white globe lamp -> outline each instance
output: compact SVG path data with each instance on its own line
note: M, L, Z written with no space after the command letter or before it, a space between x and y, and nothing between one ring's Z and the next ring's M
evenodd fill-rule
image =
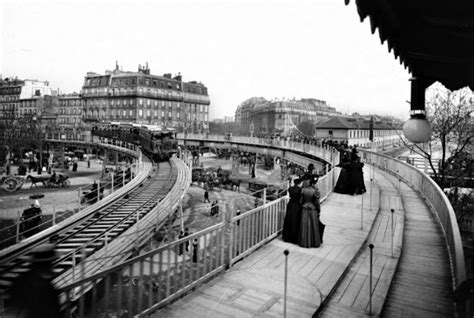
M414 143L424 143L430 140L432 133L431 125L424 114L415 114L417 115L412 115L410 119L404 123L403 128L403 133L406 138L410 141Z
M414 143L424 143L430 140L432 132L431 126L429 122L426 118L425 105L425 90L429 83L426 79L422 78L413 77L410 79L411 83L410 119L403 124L403 134L408 140Z

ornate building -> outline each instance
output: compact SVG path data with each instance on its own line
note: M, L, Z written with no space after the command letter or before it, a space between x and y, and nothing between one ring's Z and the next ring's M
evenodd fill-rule
M311 99L270 101L260 97L255 97L247 100L238 106L236 113L236 122L242 125L249 125L256 134L282 134L284 135L294 133L297 126L304 121L310 121L316 124L330 117L339 114L333 107L329 107L324 100Z
M147 64L143 67L139 66L137 72L121 71L117 64L114 71L106 71L104 75L88 72L85 78L82 93L84 112L83 117L85 121L121 121L145 124L161 125L195 132L208 130L209 108L210 101L207 89L204 85L195 81L183 82L180 74L173 77L169 73L162 76L151 75Z

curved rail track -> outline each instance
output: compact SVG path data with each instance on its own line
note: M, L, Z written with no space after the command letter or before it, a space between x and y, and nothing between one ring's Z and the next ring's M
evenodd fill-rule
M177 168L169 162L159 164L158 169L154 169L147 179L125 195L100 208L89 217L79 222L60 230L53 235L37 242L36 246L52 240L55 244L55 250L58 257L54 263L53 270L56 277L61 276L80 263L84 252L88 257L101 249L133 225L155 207L169 192L177 180ZM16 277L29 269L32 245L23 250L7 257L0 262L0 292L6 291Z

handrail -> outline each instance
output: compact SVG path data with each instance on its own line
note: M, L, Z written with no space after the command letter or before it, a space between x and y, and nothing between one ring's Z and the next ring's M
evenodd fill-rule
M327 146L319 146L314 144L297 142L285 139L277 139L236 136L229 137L220 135L185 134L181 133L177 135L177 139L190 140L200 140L210 142L224 142L240 144L247 144L258 145L267 147L271 147L298 152L315 156L331 164L337 165L339 162L339 153L335 148Z
M453 282L452 283L454 291L458 287L467 279L465 266L464 255L461 237L455 213L448 199L440 187L426 174L420 170L400 160L381 154L374 153L366 150L361 150L362 158L367 163L375 165L390 172L409 184L418 192L420 196L424 197L429 204L433 213L441 227L445 238L449 255Z

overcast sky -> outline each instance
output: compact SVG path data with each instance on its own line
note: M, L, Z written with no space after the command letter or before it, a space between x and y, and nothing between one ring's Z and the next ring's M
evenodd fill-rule
M268 99L285 97L290 98L311 97L325 100L342 112L374 113L407 119L409 110L409 74L388 51L387 44L381 45L378 34L371 35L368 19L361 23L353 0L346 7L343 0L238 1L234 0L104 1L24 1L14 0L1 3L1 31L0 72L3 77L17 76L22 79L26 78L50 81L52 87L65 92L80 91L86 71L102 73L107 69L114 69L116 59L123 70L136 71L139 64L148 62L152 74L175 73L181 72L185 81L198 80L208 87L211 100L210 117L215 118L234 115L237 105L252 96L262 96Z

